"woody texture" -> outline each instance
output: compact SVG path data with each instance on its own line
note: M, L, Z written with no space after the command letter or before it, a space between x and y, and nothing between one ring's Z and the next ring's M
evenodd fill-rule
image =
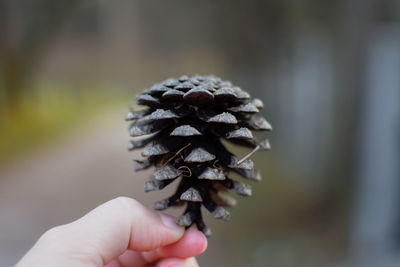
M256 151L270 149L268 140L259 140L253 135L254 131L267 131L272 129L271 125L261 116L257 114L263 106L263 102L258 99L252 99L249 94L229 81L225 81L215 76L185 76L175 79L171 78L156 84L136 96L138 104L145 108L131 111L126 116L126 121L131 121L130 132L131 139L128 150L142 148L141 154L143 158L135 161L135 170L139 171L154 166L155 170L145 185L145 192L163 189L176 180L177 188L174 194L168 198L155 203L155 210L163 210L173 206L185 205L184 214L177 219L178 224L187 227L195 224L200 231L208 236L212 233L204 223L201 210L202 205L215 218L229 221L230 215L225 207L235 206L236 201L225 193L231 191L243 196L251 196L251 186L234 180L229 177L234 172L246 179L258 181L262 178L258 171L254 169L253 162L250 158ZM225 148L223 139L233 144L249 148L249 153L243 157L239 158Z

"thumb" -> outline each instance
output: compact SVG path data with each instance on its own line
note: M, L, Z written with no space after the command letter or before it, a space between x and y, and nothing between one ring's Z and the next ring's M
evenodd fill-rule
M53 228L44 234L35 245L20 262L18 266L51 266L53 257L58 265L61 262L68 263L77 262L94 264L102 266L121 254L128 249L139 251L149 251L175 242L181 238L184 233L184 228L177 226L173 218L163 214L159 214L144 207L140 203L133 199L125 197L119 197L101 205L76 221L71 223Z

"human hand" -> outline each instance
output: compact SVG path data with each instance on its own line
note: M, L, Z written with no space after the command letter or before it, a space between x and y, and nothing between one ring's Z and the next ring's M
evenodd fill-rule
M184 266L198 266L194 257L204 252L207 246L207 240L203 234L194 227L186 231L181 227L176 225L174 218L164 214L157 213L146 208L134 199L123 197L119 197L101 205L76 221L71 223L53 228L46 232L37 242L34 246L20 261L16 266L21 267L72 266L76 267L91 266L105 266L109 267L128 266L140 267L145 266L173 267Z

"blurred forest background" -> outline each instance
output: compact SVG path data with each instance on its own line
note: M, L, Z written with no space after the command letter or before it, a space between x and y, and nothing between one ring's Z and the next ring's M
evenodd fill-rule
M131 161L136 156L127 152L128 126L123 120L135 93L169 77L178 77L183 74L213 74L232 81L265 102L264 114L275 128L269 136L273 150L257 154L255 160L263 174L263 181L253 185L253 197L239 200L229 224L206 218L215 233L209 241L209 249L199 259L201 266L400 266L400 0L345 0L334 1L310 0L188 1L22 0L0 0L0 266L13 265L45 230L55 225L72 221L102 202L119 195L135 197L149 207L160 195L142 193L146 174L134 175Z

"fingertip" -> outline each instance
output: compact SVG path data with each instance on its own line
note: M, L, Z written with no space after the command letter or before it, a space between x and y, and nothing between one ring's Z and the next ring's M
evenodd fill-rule
M206 250L208 245L208 241L205 235L194 226L193 226L187 230L189 236L190 235L191 235L191 239L193 243L193 246L197 247L199 253L196 255L201 254Z
M207 247L207 239L202 232L200 232L196 227L192 227L187 230L181 239L175 243L164 247L161 247L159 251L163 257L176 257L185 258L197 256L205 251Z
M197 267L199 266L195 258L182 259L178 258L169 258L163 260L158 263L157 263L156 267Z

